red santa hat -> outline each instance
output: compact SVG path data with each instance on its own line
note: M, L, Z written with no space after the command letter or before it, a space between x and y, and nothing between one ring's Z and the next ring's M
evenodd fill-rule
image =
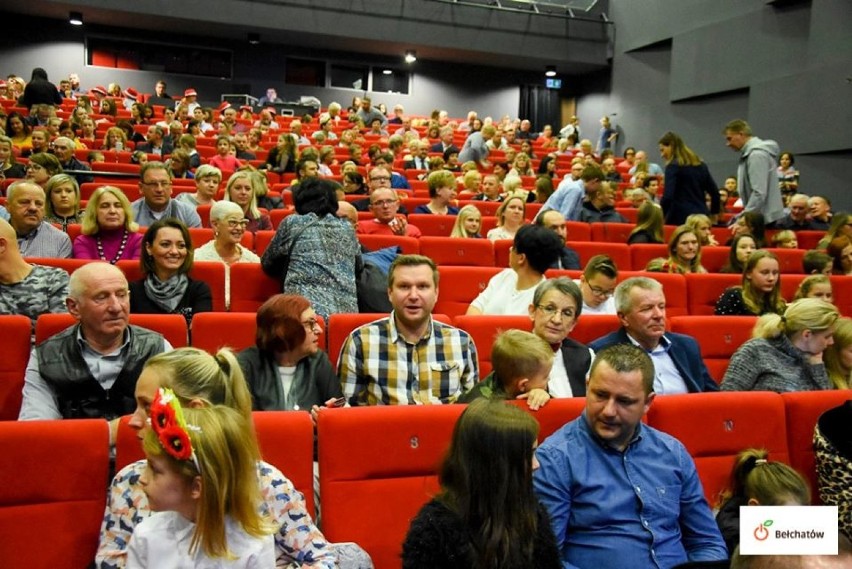
M189 88L184 91L184 97L188 98L189 97L197 97L197 93L194 88Z

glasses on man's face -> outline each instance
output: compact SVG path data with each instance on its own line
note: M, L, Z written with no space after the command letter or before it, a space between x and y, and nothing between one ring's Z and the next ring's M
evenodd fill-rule
M248 225L249 221L248 219L242 219L238 220L234 219L228 219L226 221L230 229L234 229L240 227L244 228Z
M383 200L378 200L374 202L371 203L371 206L380 207L389 207L397 203L397 200L391 199L387 199Z
M303 326L308 330L312 330L312 331L321 329L319 325L319 320L313 318L303 321L302 322Z
M391 178L386 176L380 176L376 177L371 177L370 180L374 182L388 182L392 179Z
M596 296L607 298L611 297L615 293L614 289L606 290L602 288L595 286L591 285L587 285L592 293Z
M156 188L154 187L163 188L169 188L172 186L172 182L167 180L167 181L142 182L142 185L151 188Z
M575 318L575 313L574 309L564 309L560 310L557 306L549 305L543 306L538 304L537 308L549 319L558 314L562 320L569 320Z

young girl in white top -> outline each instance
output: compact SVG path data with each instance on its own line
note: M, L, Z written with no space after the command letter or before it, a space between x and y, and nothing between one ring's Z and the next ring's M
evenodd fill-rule
M135 528L128 547L127 569L148 567L248 569L275 568L275 557L273 540L274 524L258 513L260 500L256 468L259 453L250 425L240 413L224 405L183 410L172 390L161 388L150 409L150 428L145 434L143 443L149 465L140 480L154 514Z

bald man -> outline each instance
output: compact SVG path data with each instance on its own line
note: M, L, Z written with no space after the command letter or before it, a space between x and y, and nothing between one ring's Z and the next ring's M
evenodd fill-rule
M72 257L72 245L69 236L49 223L44 221L46 198L44 190L39 186L31 181L19 181L10 185L7 191L7 198L6 209L9 214L9 221L16 234L20 253L26 257L68 258Z
M15 229L5 220L0 219L0 314L23 315L31 319L34 332L36 319L42 314L66 312L65 299L68 295L69 274L60 268L28 264L20 254Z
M358 221L358 212L352 204L346 201L338 201L338 209L336 213L336 217L348 220L354 229L357 225Z
M119 417L133 412L136 406L134 395L136 382L146 361L153 356L173 348L160 334L129 324L129 287L124 274L116 267L104 262L91 262L78 269L71 275L66 307L78 323L48 339L33 350L26 371L20 420L75 418L105 418L115 427Z

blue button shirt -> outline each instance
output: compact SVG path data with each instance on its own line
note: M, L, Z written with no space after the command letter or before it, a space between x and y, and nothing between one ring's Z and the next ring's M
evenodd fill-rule
M548 210L555 210L560 212L569 221L579 221L582 209L582 205L585 198L585 186L582 180L573 180L570 176L561 182L556 190L546 201L542 206L539 215Z
M644 568L667 569L688 561L722 560L728 557L726 548L707 503L693 461L682 444L673 437L642 424L624 452L608 446L591 432L584 412L582 416L564 426L545 441L535 453L541 466L534 474L534 486L540 500L549 511L564 567L587 569L622 568L640 569Z

